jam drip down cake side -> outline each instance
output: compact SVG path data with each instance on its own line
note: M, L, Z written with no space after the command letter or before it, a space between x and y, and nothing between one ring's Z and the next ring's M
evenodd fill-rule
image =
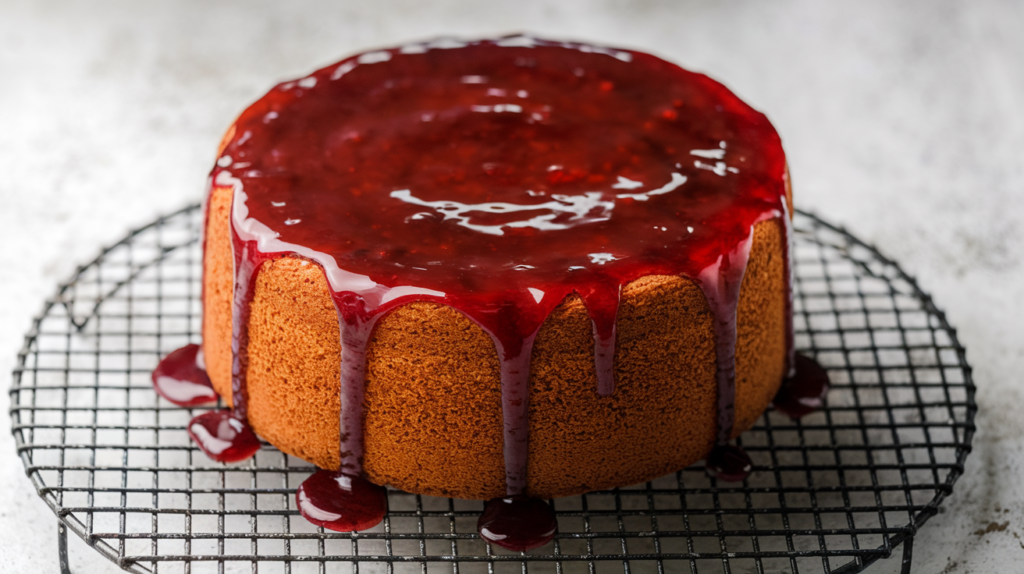
M386 504L377 484L418 493L493 500L481 520L484 537L521 550L544 542L551 532L494 534L516 513L544 513L525 497L559 496L642 482L708 457L709 472L729 481L744 478L750 460L728 441L754 422L772 401L787 373L803 364L793 356L789 254L789 190L782 142L767 119L716 82L645 53L519 37L475 42L439 41L365 53L276 87L242 114L227 133L210 180L205 237L203 355L213 388L233 406L191 426L221 442L248 441L249 426L273 445L324 468L297 493L303 515L332 529L365 528Z

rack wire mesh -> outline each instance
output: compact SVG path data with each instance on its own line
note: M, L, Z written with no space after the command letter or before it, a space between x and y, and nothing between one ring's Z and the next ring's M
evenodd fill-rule
M553 500L560 531L553 543L522 554L485 545L474 532L482 502L428 497L389 490L389 513L381 525L360 533L339 533L312 526L297 514L293 491L314 468L265 444L252 460L235 464L213 463L191 444L185 429L189 420L204 408L178 408L155 395L148 377L161 356L200 337L201 209L193 205L135 231L84 267L49 300L24 341L10 390L12 426L18 452L34 487L59 518L62 568L66 570L66 529L130 572L280 572L561 573L858 572L903 544L903 570L909 572L913 535L950 493L970 450L976 407L970 366L951 326L926 293L892 261L843 230L805 213L797 213L794 251L796 344L828 369L832 382L827 408L795 422L770 409L739 441L755 462L754 473L742 483L719 482L706 476L700 464L644 484Z

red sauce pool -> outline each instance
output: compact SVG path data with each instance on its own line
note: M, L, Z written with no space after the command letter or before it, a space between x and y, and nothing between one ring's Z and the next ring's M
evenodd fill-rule
M189 344L170 353L161 360L151 376L155 391L164 398L177 405L187 407L216 401L218 397L202 364L201 349L199 345Z
M385 489L359 477L321 469L302 482L296 493L296 504L302 516L312 523L331 530L347 532L371 528L382 520L387 510L387 499Z

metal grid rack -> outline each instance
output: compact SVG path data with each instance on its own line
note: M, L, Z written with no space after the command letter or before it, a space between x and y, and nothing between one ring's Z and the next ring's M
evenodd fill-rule
M201 408L183 409L156 397L149 375L162 355L200 337L200 209L194 205L139 229L82 268L47 303L24 341L10 390L12 427L19 455L34 486L59 519L60 567L67 572L66 529L129 572L202 572L503 573L858 572L903 544L903 571L910 572L913 534L936 511L963 470L974 430L975 390L964 350L940 309L896 264L846 232L804 212L796 216L794 306L797 347L828 368L833 384L826 409L795 422L770 410L739 441L755 462L754 473L741 484L708 479L700 464L641 485L553 500L561 530L554 542L523 555L485 545L474 532L481 502L434 498L389 490L389 512L382 525L360 533L336 533L312 526L297 514L293 492L313 467L267 445L250 461L227 465L212 462L191 445L184 426Z

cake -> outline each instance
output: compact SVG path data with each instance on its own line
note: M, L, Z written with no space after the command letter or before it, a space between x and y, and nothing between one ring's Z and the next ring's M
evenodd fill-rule
M213 388L232 409L191 427L201 445L254 431L269 443L338 477L423 494L482 500L556 497L639 483L685 467L712 454L744 458L727 445L766 410L793 364L789 250L791 197L782 142L768 120L716 81L641 52L517 36L470 42L443 40L363 53L276 87L240 115L223 139L205 203L202 355ZM258 444L224 459L248 457ZM299 489L300 509L313 498Z

